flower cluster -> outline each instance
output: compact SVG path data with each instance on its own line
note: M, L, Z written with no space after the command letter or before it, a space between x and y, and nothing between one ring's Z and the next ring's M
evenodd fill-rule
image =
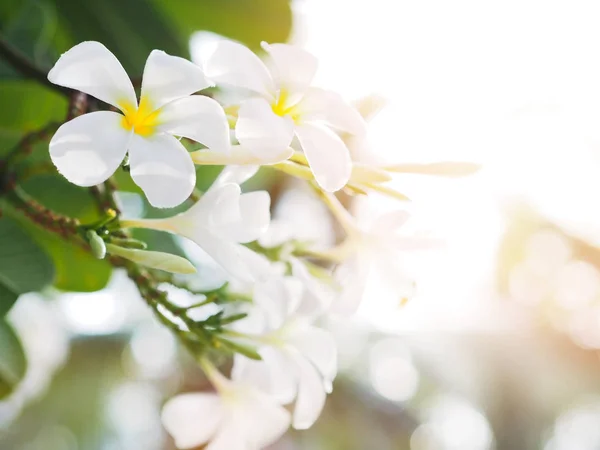
M265 62L241 44L221 40L203 68L187 60L155 50L149 56L144 69L139 99L127 74L115 56L99 42L83 42L62 55L47 77L52 83L80 91L108 104L105 108L73 118L58 129L50 142L50 156L60 174L78 186L95 186L108 180L119 167L126 168L153 207L169 208L188 202L194 203L183 212L166 218L125 220L114 215L99 224L87 227L85 236L95 255L102 258L108 253L150 269L189 274L196 269L182 257L147 250L128 237L127 229L146 228L168 232L193 241L228 273L228 281L220 290L226 297L204 293L202 301L187 308L172 306L157 289L147 285L143 289L162 321L169 324L194 355L215 388L215 393L185 393L167 401L163 411L163 424L181 449L208 444L208 450L261 449L278 439L290 425L297 429L307 429L317 420L336 375L336 348L332 336L322 325L327 314L351 314L358 308L370 268L383 272L396 288L402 274L395 261L398 252L431 246L431 241L400 235L399 229L409 217L403 210L382 216L369 228L361 228L332 192L342 190L354 196L376 191L397 198L406 198L385 185L394 172L467 174L473 170L469 165L448 163L435 165L390 165L357 156L356 143L363 143L366 130L364 115L335 93L311 86L318 65L315 57L300 48L282 44L264 45ZM267 191L243 192L240 185L255 174L262 165L307 181L340 224L346 236L338 246L320 251L286 233L282 235L271 219L271 200ZM195 165L223 165L227 166L207 192L197 193ZM225 347L234 353L232 370L229 379L212 364L211 354ZM224 104L199 91L216 86L231 102ZM202 145L190 152L185 146L189 141ZM141 272L130 271L143 283L147 280Z

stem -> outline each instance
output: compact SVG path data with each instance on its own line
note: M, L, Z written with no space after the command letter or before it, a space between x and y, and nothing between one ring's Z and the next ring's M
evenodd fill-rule
M11 44L3 37L0 36L0 55L16 70L26 77L36 81L39 83L64 95L68 95L72 90L51 83L47 78L48 71L37 66L25 55L19 50Z
M314 185L315 190L319 196L328 207L333 215L344 229L348 235L353 235L359 232L353 218L350 214L333 194L325 192L315 186Z
M20 211L31 220L38 225L52 232L60 235L66 239L70 237L77 237L80 224L78 220L57 213L42 205L32 198L18 186L15 186L6 198Z

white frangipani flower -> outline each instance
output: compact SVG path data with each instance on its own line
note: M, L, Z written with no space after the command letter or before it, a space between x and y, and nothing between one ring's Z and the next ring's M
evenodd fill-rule
M337 359L335 342L329 332L312 325L313 318L298 313L302 299L303 287L300 281L291 277L277 277L258 284L255 288L253 297L256 307L245 320L251 322L246 328L255 334L246 333L251 341L259 345L258 352L262 358L259 362L240 355L235 355L232 379L250 384L271 395L284 405L295 401L292 424L297 429L307 429L316 421L325 403L326 393L331 392L333 380L337 371ZM257 321L262 323L262 332L256 335ZM237 327L245 327L242 320Z
M188 238L197 244L219 264L234 277L249 282L260 276L264 266L257 256L252 251L241 244L256 240L268 227L270 219L270 197L266 191L242 193L239 185L256 172L257 167L227 167L211 187L194 205L184 212L169 218L159 219L135 219L121 221L121 227L146 228L167 231Z
M174 207L183 202L192 192L195 185L195 167L188 152L175 136L187 137L215 150L228 149L230 140L228 124L222 107L215 101L205 96L190 95L211 85L199 67L184 59L155 50L149 55L144 71L139 104L132 84L125 70L113 54L102 44L91 41L79 44L63 54L49 73L48 78L52 83L84 92L117 108L122 112L104 111L93 112L75 118L60 127L50 142L50 156L60 173L71 182L80 186L91 186L101 183L111 176L123 161L128 151L132 179L145 193L150 203L157 207Z
M409 298L414 292L414 281L406 276L405 270L398 263L400 253L404 251L430 249L440 246L440 241L434 238L414 236L400 235L399 230L406 223L410 216L407 211L393 211L376 218L370 227L360 227L333 195L323 195L324 199L347 233L347 238L342 244L330 250L321 252L322 256L340 264L335 268L334 276L341 292L332 304L330 312L342 315L350 315L356 311L362 299L369 274L374 271L388 287L390 287L404 298Z
M218 84L239 88L252 92L251 96L240 103L235 130L236 137L240 144L259 158L268 158L290 146L295 135L304 152L318 184L326 191L340 190L348 182L352 169L352 164L348 149L335 130L356 134L364 134L365 124L361 116L337 94L310 86L317 68L317 60L313 55L299 48L283 44L262 45L269 55L268 66L246 47L232 41L220 41L206 63L206 74Z
M162 422L167 431L173 436L176 446L181 449L188 449L197 447L207 443L206 450L257 450L262 449L279 439L290 426L290 414L271 397L255 388L228 380L214 369L208 369L207 374L217 389L217 393L189 393L177 395L166 403L162 412Z

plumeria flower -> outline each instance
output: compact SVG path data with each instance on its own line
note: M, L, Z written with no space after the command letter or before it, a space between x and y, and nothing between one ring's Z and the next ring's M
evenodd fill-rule
M248 318L238 322L237 329L248 329L247 337L251 342L259 345L257 350L263 360L258 361L249 359L241 355L235 355L232 378L254 386L267 393L283 404L294 402L292 425L297 429L307 429L316 421L325 403L326 393L331 392L333 380L337 370L336 346L331 334L313 325L314 318L299 313L303 287L300 281L291 277L277 277L256 285L253 297L256 307L250 313ZM262 319L263 323L262 327L255 324ZM257 333L256 329L262 329L261 333ZM244 324L245 320L252 323Z
M332 304L330 312L341 315L349 315L354 313L360 305L369 275L373 272L378 275L381 281L405 299L410 298L414 292L414 281L406 276L405 270L398 263L400 254L405 251L424 250L439 247L442 243L435 238L403 235L399 231L411 216L405 211L394 211L386 213L375 219L369 227L360 226L342 205L331 195L324 195L323 198L346 232L347 236L344 242L335 248L318 253L321 257L338 263L334 274L341 293Z
M280 152L291 145L294 135L298 140L318 184L327 191L337 191L346 184L351 174L352 164L348 149L335 130L356 134L365 133L365 123L359 114L337 94L310 86L317 68L317 60L313 55L299 48L283 44L262 44L269 57L266 65L252 51L240 44L229 41L220 41L206 63L206 74L218 84L248 91L252 94L238 105L235 135L240 144L261 159Z
M172 217L160 219L134 219L121 221L121 227L146 228L170 232L187 238L196 243L220 265L234 277L250 282L261 276L260 271L265 268L255 253L241 244L256 240L268 227L270 219L270 197L266 191L242 193L239 185L253 174L257 167L227 167L207 192L188 210Z
M50 156L60 173L71 182L80 186L92 186L104 181L114 173L128 153L132 179L142 189L153 207L175 207L189 197L195 185L195 167L188 152L175 136L182 136L199 142L207 147L221 150L229 146L229 130L224 111L216 101L205 96L190 95L211 85L199 67L184 59L155 50L149 55L144 70L139 104L133 86L123 67L112 53L99 42L82 42L63 54L49 73L48 78L52 83L84 92L117 108L121 112L99 111L82 115L62 125L50 141Z
M181 449L188 449L197 447L207 443L206 450L257 450L262 449L279 439L289 427L290 414L271 397L255 388L229 380L211 367L205 367L205 371L217 390L217 393L189 393L178 395L167 402L162 410L162 422L167 431L173 436L176 446Z

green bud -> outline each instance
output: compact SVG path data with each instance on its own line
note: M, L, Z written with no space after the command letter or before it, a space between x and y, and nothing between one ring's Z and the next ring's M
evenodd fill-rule
M104 259L106 252L106 246L104 240L93 230L89 230L85 233L93 253L96 258L100 259Z
M107 242L106 247L108 253L127 259L149 268L162 270L173 273L186 274L196 273L196 268L186 259L179 256L167 253L127 248L118 246Z
M144 250L147 248L147 244L141 240L130 238L123 238L111 237L110 242L114 244L122 247L138 249Z

